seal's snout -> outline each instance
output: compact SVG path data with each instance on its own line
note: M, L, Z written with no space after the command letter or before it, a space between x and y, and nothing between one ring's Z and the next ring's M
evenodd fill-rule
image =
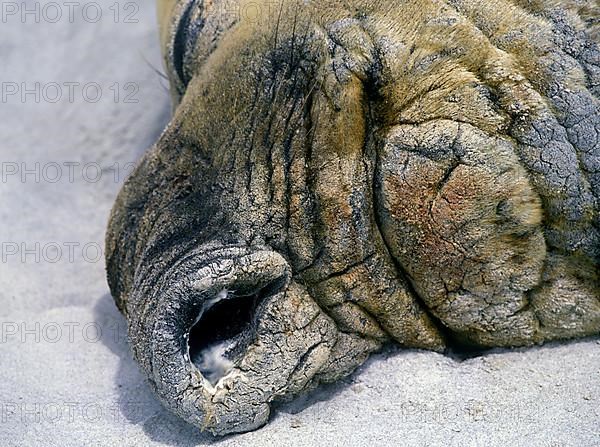
M228 247L190 253L152 283L154 288L136 287L137 293L148 293L152 296L136 297L130 302L143 302L151 304L130 313L130 335L135 355L146 373L154 390L166 406L192 424L220 435L251 430L267 422L272 401L291 395L306 387L326 366L337 340L337 333L333 321L323 313L304 288L293 281L288 263L281 255L269 249Z

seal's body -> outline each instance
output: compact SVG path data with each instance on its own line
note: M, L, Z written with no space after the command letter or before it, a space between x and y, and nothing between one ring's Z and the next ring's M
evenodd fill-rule
M162 42L175 105L174 119L125 184L114 207L107 237L107 262L111 291L128 320L134 354L163 403L189 422L218 434L251 430L267 422L270 403L346 375L389 340L404 346L442 351L449 346L520 346L600 332L600 132L600 59L597 2L539 0L265 1L159 1Z

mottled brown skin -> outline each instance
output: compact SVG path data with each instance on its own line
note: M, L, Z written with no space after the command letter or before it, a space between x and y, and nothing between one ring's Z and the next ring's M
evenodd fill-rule
M549 340L594 335L600 331L600 216L600 92L599 7L597 2L540 0L266 1L188 1L160 0L161 37L175 105L171 123L125 184L114 207L107 235L108 277L117 304L127 318L134 355L163 404L194 425L219 435L255 429L268 421L270 404L348 374L385 343L441 351L450 347L526 346ZM213 346L221 348L215 366L205 363Z

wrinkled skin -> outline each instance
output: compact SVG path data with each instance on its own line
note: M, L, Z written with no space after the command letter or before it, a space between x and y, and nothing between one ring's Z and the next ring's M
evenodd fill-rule
M440 351L453 347L525 346L549 340L593 335L600 331L599 233L600 161L600 61L597 2L569 0L385 0L245 2L241 0L169 1L159 2L162 42L175 105L173 120L122 188L113 210L107 236L107 264L111 290L127 321L134 355L163 404L190 423L219 435L256 429L268 420L271 404L347 375L384 343Z

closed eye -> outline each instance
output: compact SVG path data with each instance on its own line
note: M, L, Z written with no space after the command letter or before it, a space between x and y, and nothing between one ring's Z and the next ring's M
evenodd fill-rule
M193 49L198 36L204 24L202 13L203 8L202 1L194 0L189 0L183 9L177 24L172 47L172 60L173 68L182 85L182 90L178 93L183 94L190 80L190 78L185 69L186 61Z

